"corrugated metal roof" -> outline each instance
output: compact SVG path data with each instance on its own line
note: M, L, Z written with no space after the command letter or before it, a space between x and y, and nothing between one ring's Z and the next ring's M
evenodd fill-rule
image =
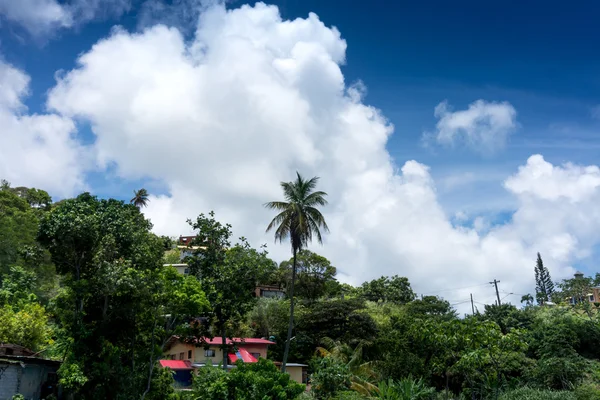
M253 363L257 362L257 359L253 356L246 350L242 348L240 348L235 354L233 353L229 353L228 356L230 363L234 363L239 359L246 363Z
M162 367L165 368L169 368L173 370L183 370L192 369L191 362L188 360L160 360L159 362Z

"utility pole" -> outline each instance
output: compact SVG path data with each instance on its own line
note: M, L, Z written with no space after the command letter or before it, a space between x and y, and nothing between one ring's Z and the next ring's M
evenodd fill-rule
M498 305L501 305L501 301L499 296L498 285L496 284L500 283L500 281L495 279L494 280L493 282L489 282L490 284L494 284L496 292L497 297Z
M473 298L473 297L471 292L470 297L472 309L472 313L474 316L475 312Z

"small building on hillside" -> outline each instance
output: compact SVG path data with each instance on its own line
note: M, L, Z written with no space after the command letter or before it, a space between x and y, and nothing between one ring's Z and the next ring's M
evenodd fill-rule
M17 356L34 356L35 354L33 351L25 347L19 345L6 343L0 343L0 356L3 356L7 355L12 356L12 355Z
M304 384L308 384L308 365L304 364L296 363L286 363L286 373L290 374L290 379L298 383ZM281 367L281 362L275 362L276 367Z
M201 367L208 364L217 365L223 360L222 339L218 337L210 339L205 337L202 344L181 342L178 337L173 336L167 343L164 350L164 355L166 359L175 360L189 360L194 367ZM245 362L255 362L261 357L266 359L268 345L275 343L266 339L254 338L234 338L232 339L227 339L225 343L229 346L228 359L228 363L233 364L239 359Z
M57 372L60 365L59 361L50 360L34 356L32 351L17 345L3 345L0 349L3 353L0 357L0 400L10 399L17 394L22 394L26 399L36 400L43 399L52 394L59 399L61 394L57 385L58 383ZM16 352L28 355L15 355Z
M281 289L282 288L278 286L268 285L257 285L254 293L256 297L261 297L270 298L281 299L285 297L285 290Z
M173 371L173 378L175 382L175 386L179 388L184 388L188 387L192 385L192 380L193 368L189 360L160 360L159 365L163 368L168 368Z

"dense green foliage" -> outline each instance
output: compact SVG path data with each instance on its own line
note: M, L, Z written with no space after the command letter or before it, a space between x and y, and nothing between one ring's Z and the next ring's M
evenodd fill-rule
M194 381L194 397L198 400L249 400L270 399L291 400L299 396L304 390L304 386L291 380L288 374L283 373L270 361L263 359L259 359L258 363L250 364L238 361L236 367L228 373L220 369L209 366L199 369L198 374Z
M590 289L600 284L600 274L590 277L580 276L553 283L539 256L535 268L537 306L532 296L525 296L521 309L510 304L488 305L474 315L459 316L446 300L433 296L416 297L407 278L399 276L381 277L356 287L336 281L336 267L328 259L304 248L308 239L292 253L296 256L279 264L269 258L265 248L253 249L244 238L231 244L231 227L216 220L214 214L201 215L190 223L196 234L188 264L191 274L186 276L165 265L181 261L172 239L151 233L152 226L135 205L120 201L99 199L87 193L55 203L43 189L12 188L5 181L0 190L0 342L19 344L63 362L58 375L64 392L78 399L183 399L187 394L174 389L172 371L156 367L166 343L176 335L182 340L214 335L223 337L246 336L270 338L276 342L269 347L268 359L282 361L288 344L288 361L309 365L309 392L279 371L273 362L262 359L256 364L239 363L229 372L213 367L200 368L190 399L380 399L600 400L600 304L589 302ZM257 284L278 286L287 292L283 299L255 298ZM290 326L291 304L296 304Z

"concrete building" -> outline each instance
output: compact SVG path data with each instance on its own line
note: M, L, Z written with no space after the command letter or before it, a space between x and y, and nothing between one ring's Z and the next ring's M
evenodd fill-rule
M189 360L194 367L201 367L208 364L217 365L223 361L222 339L219 336L212 339L208 338L204 338L204 344L197 345L196 343L184 343L174 336L167 343L164 350L164 355L166 359L177 360ZM228 363L233 364L239 359L245 362L256 362L259 357L266 358L268 345L275 343L265 339L253 338L233 338L233 340L227 339L226 343L229 347L228 356Z
M43 399L52 393L60 399L60 393L57 386L58 381L57 376L57 371L60 365L59 361L49 360L29 355L5 355L0 355L0 400L10 400L15 394L22 394L27 400L36 400ZM5 350L10 347L4 347Z

